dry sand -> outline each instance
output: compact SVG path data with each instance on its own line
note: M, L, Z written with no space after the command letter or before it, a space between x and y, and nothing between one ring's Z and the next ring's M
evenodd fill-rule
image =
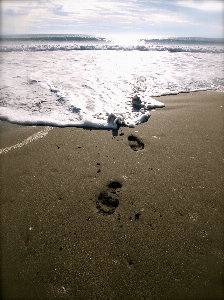
M1 285L2 299L130 299L204 299L223 299L223 263L224 257L223 236L223 161L223 111L224 107L223 93L207 91L159 98L167 107L153 111L149 121L134 128L120 128L118 132L72 128L54 128L48 131L43 127L28 127L1 122L1 135L0 148L6 150L0 155L1 177ZM44 137L34 135L41 131Z

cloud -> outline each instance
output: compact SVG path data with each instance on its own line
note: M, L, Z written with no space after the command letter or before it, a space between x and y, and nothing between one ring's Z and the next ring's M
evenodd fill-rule
M55 6L52 10L52 11L55 15L66 16L70 13L64 11L63 9L63 5L55 5Z
M7 8L4 12L5 15L12 16L27 15L28 11L27 13L27 10L18 9L10 8L8 10Z
M187 1L177 1L176 4L185 7L194 8L194 9L210 11L215 11L222 12L224 8L224 4L222 0L218 1L207 1L209 0L203 1L204 0L198 1L189 0Z
M211 32L212 28L217 30L220 36L222 33L222 21L223 16L222 11L223 5L221 1L165 0L130 0L126 1L122 0L28 0L20 0L16 1L8 0L1 0L2 33L12 33L53 32L58 31L65 32L67 24L69 32L75 33L79 33L78 30L82 31L93 29L104 32L108 31L115 32L126 31L138 32L140 27L143 32L151 33L153 25L156 34L156 29L161 33L167 34L168 30L174 34L182 29L185 34L189 31L188 35L197 34L197 28L204 28L204 32ZM76 29L77 25L79 29Z

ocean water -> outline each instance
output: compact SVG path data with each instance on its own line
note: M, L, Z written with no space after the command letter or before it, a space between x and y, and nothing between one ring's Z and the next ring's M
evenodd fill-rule
M224 47L224 39L194 38L154 38L130 36L108 36L102 37L83 35L16 35L14 36L1 36L0 55L1 59L0 108L0 119L21 124L39 124L59 126L72 126L106 128L114 129L121 125L132 127L147 121L155 109L161 109L165 104L153 98L157 96L212 89L222 92L224 91L224 63L223 59Z

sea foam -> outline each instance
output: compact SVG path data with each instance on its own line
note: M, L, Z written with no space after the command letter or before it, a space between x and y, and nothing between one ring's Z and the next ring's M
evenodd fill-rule
M55 45L47 44L39 45L33 44L35 45L12 45L0 46L0 52L20 52L27 51L25 52L48 51L62 51L85 50L99 50L134 51L134 50L141 51L160 51L179 52L202 53L224 53L224 49L222 47L204 46L190 46L190 47L186 45L182 46L169 45L163 46L165 45L136 45L132 46L132 45L127 46L106 44L102 45L98 44L94 45L88 44L81 45L77 44L61 45Z
M42 124L58 126L82 126L104 128L116 128L122 125L132 127L146 121L150 118L150 112L155 109L165 107L163 103L153 98L157 96L212 89L217 90L222 90L224 85L223 74L223 63L222 56L219 51L223 47L216 47L216 52L206 50L207 45L182 45L176 44L160 45L156 43L148 45L146 41L139 45L128 45L105 44L104 40L98 40L89 45L81 40L78 45L49 43L46 45L41 42L36 46L31 42L24 45L2 45L1 60L1 81L0 118L14 122L26 124ZM193 51L194 47L204 49L203 51Z

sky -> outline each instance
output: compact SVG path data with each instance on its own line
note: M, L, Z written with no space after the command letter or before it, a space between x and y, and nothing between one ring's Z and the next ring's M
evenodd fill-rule
M1 34L96 34L100 35L107 34L135 34L143 36L145 35L155 37L214 37L224 37L223 24L224 21L223 16L224 6L223 1L219 0L208 1L198 0L119 0L11 0L0 0L1 26Z

